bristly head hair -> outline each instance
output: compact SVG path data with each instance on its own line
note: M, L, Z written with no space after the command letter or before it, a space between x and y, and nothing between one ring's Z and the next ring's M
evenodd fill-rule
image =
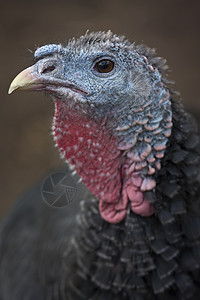
M143 44L137 45L134 43L130 43L123 35L119 36L112 33L110 30L106 32L103 31L93 32L86 31L86 33L78 38L72 38L64 48L60 43L59 45L53 44L43 46L39 48L35 51L34 55L36 59L40 59L48 55L55 53L62 53L69 49L71 53L81 53L93 51L106 50L113 52L116 52L130 56L131 51L137 58L140 58L140 64L144 64L149 65L149 67L159 71L162 76L161 80L165 83L173 83L173 81L167 79L166 69L168 71L168 67L166 64L166 60L160 57L156 57L156 52L154 48L150 48Z
M122 36L119 36L115 34L112 33L110 29L106 32L102 31L94 32L89 32L89 30L87 30L85 34L85 35L80 36L78 39L72 38L68 43L68 45L73 46L75 43L76 47L80 47L82 48L87 47L90 45L101 45L109 42L110 45L116 46L116 44L120 44L123 46L127 46L131 45L129 41L124 38L126 37Z
M77 39L73 38L68 42L68 46L72 48L76 47L77 50L88 48L96 46L95 47L103 49L105 47L109 47L117 49L122 49L135 52L142 56L146 57L150 65L154 68L158 69L163 76L164 72L166 77L166 70L168 70L168 66L165 59L161 57L157 57L155 48L150 48L143 44L136 45L135 43L131 43L122 35L116 35L110 30L106 31L91 32L90 33L88 29L85 34L81 36ZM163 77L163 81L166 83L172 83L174 82Z

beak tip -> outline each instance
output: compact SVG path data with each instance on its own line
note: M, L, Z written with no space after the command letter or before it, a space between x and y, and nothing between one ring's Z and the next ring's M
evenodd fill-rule
M33 85L36 80L37 82L37 77L35 80L33 73L33 67L35 66L33 66L24 70L17 75L11 83L9 88L8 90L8 94L10 94L14 91L18 89L23 90L27 90Z
M19 84L16 84L15 79L11 82L11 83L8 90L8 94L10 94L16 90L20 87Z
M9 89L8 90L8 94L10 95L14 90L14 88L10 85Z

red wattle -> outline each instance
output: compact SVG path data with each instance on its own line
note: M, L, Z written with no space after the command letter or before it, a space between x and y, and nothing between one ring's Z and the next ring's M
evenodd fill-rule
M99 208L102 218L111 223L116 223L121 221L125 218L128 204L128 201L131 201L131 208L133 212L147 217L153 213L153 207L148 201L144 199L144 195L141 189L142 186L144 190L153 188L155 183L153 180L142 178L139 172L135 172L132 162L125 163L123 154L123 150L119 150L117 139L106 129L105 125L86 118L78 111L69 109L65 103L57 101L54 122L54 134L57 145L63 155L75 169L87 187L99 200Z

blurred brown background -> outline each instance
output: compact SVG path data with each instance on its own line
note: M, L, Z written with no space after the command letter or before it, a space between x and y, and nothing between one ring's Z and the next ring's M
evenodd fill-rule
M51 137L51 122L53 114L53 102L42 94L17 92L9 96L7 94L8 87L14 76L24 68L32 64L32 55L29 49L34 50L37 46L54 42L66 42L68 38L82 34L88 29L92 31L110 29L116 33L126 35L130 40L139 43L144 43L156 48L158 55L166 58L172 71L170 78L176 80L176 89L181 92L184 103L200 115L199 82L200 65L199 61L200 45L199 31L200 27L200 0L170 0L166 1L158 0L105 0L101 1L87 0L44 1L40 0L26 1L19 0L14 2L2 1L0 9L0 37L1 65L0 78L1 92L0 119L1 123L0 130L1 143L0 154L1 177L0 182L0 215L4 214L19 195L38 180L65 162L60 160Z

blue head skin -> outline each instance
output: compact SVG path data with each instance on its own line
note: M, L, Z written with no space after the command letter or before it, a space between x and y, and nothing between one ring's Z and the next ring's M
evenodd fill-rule
M131 139L130 132L142 130L139 123L133 131L131 127L134 122L141 123L148 119L148 122L158 123L161 129L170 118L171 112L168 90L163 83L162 73L166 68L164 59L154 57L154 50L148 48L143 46L138 46L131 44L123 37L119 37L108 31L107 33L101 32L87 34L81 37L77 40L73 39L64 47L60 45L51 44L38 48L35 53L35 57L38 61L35 65L36 71L40 77L40 82L45 82L44 89L50 91L52 96L61 100L71 107L75 106L83 114L89 115L89 117L101 120L108 118L109 127L117 135L122 136L126 139ZM104 61L111 61L113 65L108 72L100 72L98 68L98 63ZM124 128L128 129L126 132L116 131L117 128ZM151 133L143 131L140 135L144 136ZM160 101L163 99L167 101Z
M54 95L64 100L68 98L68 104L73 105L75 99L85 104L84 108L89 112L92 108L92 112L100 116L104 116L108 112L113 111L120 120L122 116L122 110L130 109L130 113L138 110L142 108L151 95L154 96L162 86L162 81L161 76L157 68L153 68L151 62L147 60L146 56L138 52L145 49L139 49L133 44L131 44L122 37L114 36L110 31L106 33L87 34L77 40L72 40L64 48L60 45L47 45L37 49L35 53L35 58L39 60L35 65L39 74L44 82L53 79L55 84L57 78L57 84ZM100 72L98 68L98 63L105 60L113 62L113 66L109 72ZM52 86L45 85L45 90L53 92ZM79 93L73 93L73 102L69 101L69 95L74 91ZM62 80L65 85L69 83L70 89L62 86ZM164 87L161 93L166 93ZM151 52L147 48L146 52Z

